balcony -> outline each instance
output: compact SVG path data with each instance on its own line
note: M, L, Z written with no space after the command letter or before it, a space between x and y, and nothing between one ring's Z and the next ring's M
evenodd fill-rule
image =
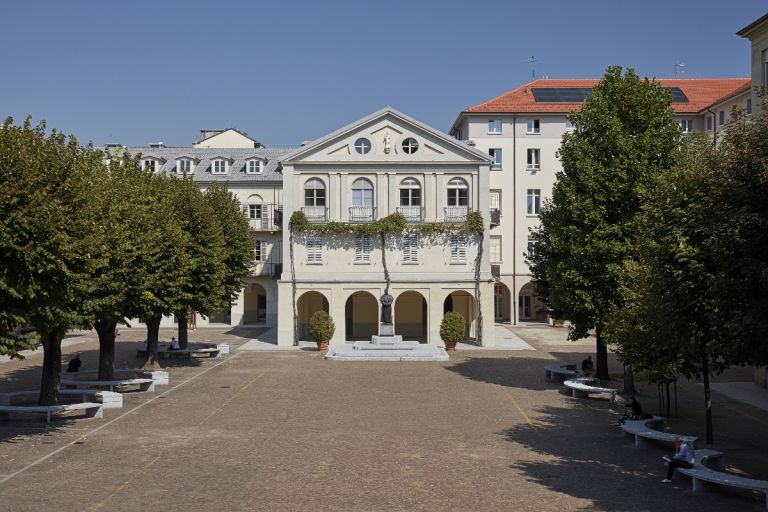
M282 205L272 204L259 204L255 205L243 205L243 214L248 220L251 229L255 231L278 231L282 229L282 222L283 218Z
M302 207L302 211L307 219L311 223L321 223L327 221L327 208L324 206L306 206Z
M423 222L424 218L424 209L420 206L397 206L397 212L403 215L403 216L407 222L416 223Z
M353 223L369 223L375 221L375 216L376 208L372 206L353 206L349 208L349 221Z
M277 279L279 279L283 271L283 267L282 263L277 263L256 261L251 275L255 277L259 276L266 277L271 277Z
M468 206L448 206L444 208L444 218L445 222L453 223L466 222L469 211L470 211Z
M501 214L499 209L497 208L493 208L491 209L490 210L490 227L494 227L500 225L500 220Z

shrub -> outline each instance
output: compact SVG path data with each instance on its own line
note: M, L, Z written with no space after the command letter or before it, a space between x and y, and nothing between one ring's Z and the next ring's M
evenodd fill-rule
M329 341L332 337L335 331L335 324L333 320L327 312L323 310L320 310L313 314L309 322L309 329L311 335L315 341Z
M459 313L452 311L445 314L442 320L440 328L440 336L443 341L453 342L457 343L463 341L465 334L465 318Z

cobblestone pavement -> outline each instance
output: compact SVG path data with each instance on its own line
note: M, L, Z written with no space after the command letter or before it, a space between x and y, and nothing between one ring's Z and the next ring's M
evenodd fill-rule
M445 511L526 510L537 511L601 510L656 511L687 509L700 511L765 510L756 497L728 493L692 494L688 480L678 475L672 485L661 485L663 448L639 450L612 425L622 408L601 400L576 400L559 393L557 386L544 381L543 365L555 358L577 361L593 349L591 343L567 344L563 331L535 325L512 330L537 350L512 352L462 351L445 363L326 362L317 351L239 351L235 348L258 335L258 329L232 331L201 329L191 336L194 341L229 341L234 349L229 357L168 363L172 382L153 393L127 393L123 410L108 410L102 419L57 420L50 429L38 421L0 421L0 496L4 510L15 511L242 511ZM716 449L724 450L732 467L765 479L767 412L715 396ZM0 391L36 388L42 356L33 353L26 361L0 364ZM696 383L680 383L680 416L670 424L701 436L700 391ZM121 330L117 366L136 366L135 350L144 338L140 329ZM97 345L89 332L65 349L67 355L79 350L87 368L96 364ZM656 389L641 385L640 399L650 408L654 403ZM541 341L551 336L563 338L560 344ZM612 372L622 370L613 360ZM163 331L164 340L175 333Z

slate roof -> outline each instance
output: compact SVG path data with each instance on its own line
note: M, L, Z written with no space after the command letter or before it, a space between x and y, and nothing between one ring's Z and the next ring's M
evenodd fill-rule
M531 91L532 88L591 88L599 83L600 79L536 79L492 99L467 108L463 113L565 113L582 108L580 103L558 103L536 102ZM687 103L671 103L672 109L679 113L699 113L714 104L718 103L731 96L750 89L751 78L661 79L655 79L663 87L679 87L688 99Z
M184 157L199 159L199 163L194 166L193 177L194 182L282 182L282 168L281 161L283 157L296 149L292 147L286 148L200 148L184 146L185 147L165 147L161 148L145 147L129 147L125 149L131 155L141 154L142 158L155 158L164 162L157 171L172 175L176 175L177 158ZM212 160L218 157L232 159L227 174L211 174ZM267 161L261 174L246 174L246 161L254 157Z

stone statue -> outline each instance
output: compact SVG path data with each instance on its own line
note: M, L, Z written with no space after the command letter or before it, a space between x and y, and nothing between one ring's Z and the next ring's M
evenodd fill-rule
M394 300L392 296L389 293L385 292L385 294L381 296L380 300L381 304L381 324L392 324L392 304Z
M383 144L384 142L384 151L386 154L390 153L391 149L391 138L388 132L384 137Z

